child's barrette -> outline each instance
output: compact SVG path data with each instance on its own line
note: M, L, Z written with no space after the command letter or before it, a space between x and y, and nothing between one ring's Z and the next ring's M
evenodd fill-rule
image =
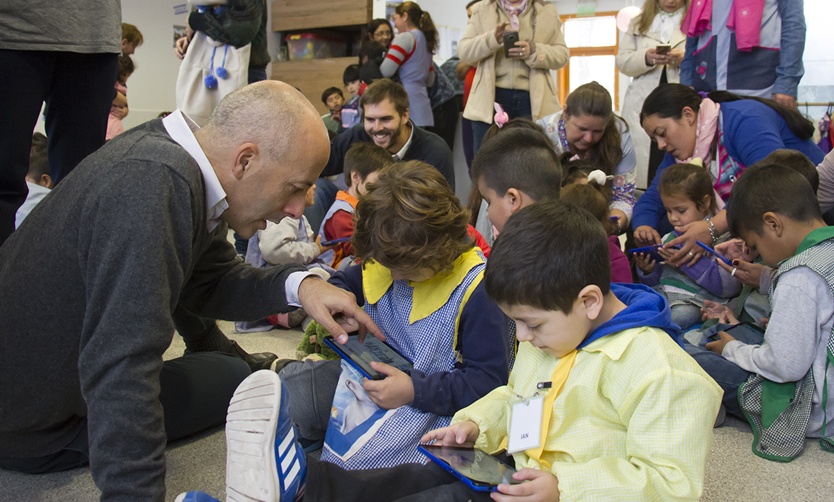
M508 114L504 111L502 107L499 103L495 102L494 104L494 108L496 112L494 117L494 121L500 130L503 126L503 125L507 123L509 119Z
M688 163L699 167L704 167L704 163L703 159L699 157L696 157L689 160Z
M589 182L593 182L600 186L605 185L608 180L612 180L613 176L606 175L602 170L597 169L592 171L588 174L588 178Z

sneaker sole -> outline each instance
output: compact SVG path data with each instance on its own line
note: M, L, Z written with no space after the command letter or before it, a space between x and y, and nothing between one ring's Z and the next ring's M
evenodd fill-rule
M277 476L275 436L281 398L281 384L277 374L270 371L258 371L246 378L235 391L228 408L226 428L227 450L227 501L253 502L279 502L281 492Z

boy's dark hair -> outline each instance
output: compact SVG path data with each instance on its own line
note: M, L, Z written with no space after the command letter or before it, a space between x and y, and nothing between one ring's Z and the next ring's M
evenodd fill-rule
M122 33L122 39L125 39L129 43L137 47L143 44L143 36L139 29L135 25L128 23L121 23Z
M368 192L359 201L356 208L356 226L352 241L357 256L366 262L373 260L386 267L407 273L429 268L438 273L452 269L456 258L474 246L467 233L468 212L463 208L446 180L434 167L419 161L407 161L387 166L379 173L379 180L368 185Z
M561 185L562 170L558 157L546 137L536 131L525 128L516 128L502 132L483 144L473 160L471 174L473 182L477 184L481 178L486 185L500 195L504 194L511 188L518 189L538 202L551 199L558 199Z
M511 216L492 249L485 272L485 285L488 296L499 305L525 305L538 309L570 313L583 287L596 284L605 295L610 291L611 276L608 237L601 224L588 211L562 201L549 201L524 207Z
M659 189L660 195L681 196L694 202L699 210L714 214L718 209L713 183L709 172L702 166L686 163L679 163L668 167L661 174ZM704 204L705 198L709 202Z
M50 174L47 150L47 137L41 133L35 132L32 138L32 142L30 150L29 165L27 176L39 181L44 174Z
M799 151L790 149L777 149L772 152L762 160L752 165L765 164L778 164L792 169L796 171L808 180L815 194L819 188L819 174L815 165L806 155Z
M337 87L329 87L323 91L321 98L323 104L327 105L327 100L330 96L337 93L340 97L344 98L342 91Z
M364 113L364 107L367 105L376 105L387 99L394 105L397 112L400 116L404 115L409 109L408 95L402 85L388 78L384 78L375 81L367 87L360 98L359 105L360 110Z
M351 174L356 171L360 176L362 180L365 180L369 174L378 171L387 165L393 163L393 159L390 153L383 148L373 143L362 142L358 142L351 145L345 155L344 164L344 179L347 186L352 186Z
M359 80L359 70L360 68L358 64L351 64L346 67L343 73L343 83L346 85L351 82Z
M732 194L725 209L729 227L733 235L740 237L744 234L754 232L758 235L762 234L764 212L772 212L784 216L798 222L808 222L822 219L818 201L808 181L796 171L788 167L777 164L764 164L760 162L746 169L743 174L734 184Z

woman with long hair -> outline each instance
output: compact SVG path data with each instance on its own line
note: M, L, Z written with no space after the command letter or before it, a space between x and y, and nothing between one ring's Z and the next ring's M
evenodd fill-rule
M621 72L633 78L626 91L621 112L630 129L635 148L636 160L636 182L638 187L645 188L662 160L663 154L650 140L640 126L639 114L646 96L659 85L665 83L678 83L680 79L680 64L684 58L686 38L680 28L683 17L689 4L689 0L645 0L640 14L632 20L627 31L622 33L615 65Z
M563 109L537 121L544 129L559 154L569 153L571 158L578 158L589 162L605 173L608 178L606 185L611 189L610 214L612 220L616 220L618 233L626 229L631 219L635 200L635 159L634 148L627 124L613 112L612 100L608 91L596 81L578 86L567 98Z
M383 76L392 77L396 72L409 97L409 117L415 125L424 127L435 125L427 87L433 85L435 76L432 70L432 56L438 45L438 33L429 13L422 10L417 3L408 1L397 6L392 18L398 33L392 41L385 59L379 68Z
M645 99L640 116L642 127L659 148L667 152L651 185L635 205L632 223L636 245L641 246L661 243L661 235L672 230L660 198L658 187L661 174L668 166L698 158L710 172L721 208L731 194L733 184L747 166L759 161L777 149L793 149L803 153L816 165L824 159L824 154L811 139L815 127L796 110L785 107L772 100L762 98L740 96L724 91L714 91L704 98L690 87L680 84L666 84L658 87ZM674 228L683 235L668 244L672 246L682 245L671 261L676 266L686 262L694 263L702 256L696 240L712 245L718 236L728 231L725 212L722 208L713 218Z

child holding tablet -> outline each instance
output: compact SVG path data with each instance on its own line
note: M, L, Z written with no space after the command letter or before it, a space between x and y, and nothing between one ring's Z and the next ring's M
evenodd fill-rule
M517 323L520 350L508 385L502 386L455 414L451 426L427 433L421 440L454 445L468 443L492 453L508 446L512 450L519 446L513 436L506 442L512 423L526 425L522 432L545 433L541 440L514 454L517 484L499 484L497 488L503 495L526 496L531 500L696 500L702 495L705 466L713 438L712 425L720 405L721 389L680 347L670 334L676 333L663 298L643 285L611 284L607 236L600 223L587 212L561 201L537 203L522 209L510 218L488 262L485 280L487 292ZM257 492L249 486L264 486L262 500L291 500L303 488L303 500L396 500L422 491L425 501L429 491L438 500L483 500L479 495L437 466L408 464L389 469L348 471L300 454L289 421L286 388L274 374L258 371L243 383L235 395L245 396L248 390L263 385L273 417L260 442L264 455L246 465L229 438L228 494L240 490L252 497ZM541 413L534 417L515 413L513 404L537 399ZM274 460L274 445L281 445L278 458Z
M690 262L674 264L668 261L661 264L648 254L634 253L638 278L643 283L660 289L665 295L671 307L673 321L684 330L701 322L701 310L706 300L722 303L738 295L741 289L741 283L709 257L703 257L694 264ZM670 222L678 228L699 221L709 221L718 209L712 180L708 171L703 167L695 164L681 163L667 168L662 174L659 191ZM660 248L656 252L665 259L670 259L677 250ZM667 243L678 237L680 233L673 231L663 237L662 242ZM727 235L713 237L716 244L726 240Z
M467 235L468 215L439 171L424 163L413 161L385 167L357 205L353 246L364 265L355 265L335 274L329 281L353 293L386 335L386 342L414 364L410 374L383 364L371 363L372 369L387 376L382 380L367 380L347 362L334 361L291 363L280 371L297 414L294 418L302 436L309 440L326 439L321 458L349 469L391 466L407 462L424 462L428 460L416 450L419 438L428 431L447 424L453 414L507 381L510 344L507 319L493 302L487 299L482 282L485 259Z

